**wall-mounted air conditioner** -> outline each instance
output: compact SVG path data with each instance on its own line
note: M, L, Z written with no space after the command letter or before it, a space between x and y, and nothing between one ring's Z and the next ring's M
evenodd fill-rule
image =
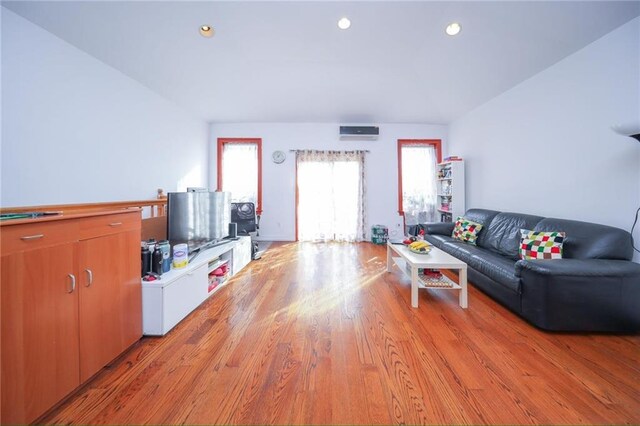
M374 140L378 138L379 132L379 127L375 126L340 126L339 134L341 140Z

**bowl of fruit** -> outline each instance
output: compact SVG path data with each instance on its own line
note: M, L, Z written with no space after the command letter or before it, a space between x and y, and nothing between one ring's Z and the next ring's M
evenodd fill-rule
M431 251L432 247L431 246L428 242L424 241L415 241L408 245L409 250L414 253L419 254L427 254Z

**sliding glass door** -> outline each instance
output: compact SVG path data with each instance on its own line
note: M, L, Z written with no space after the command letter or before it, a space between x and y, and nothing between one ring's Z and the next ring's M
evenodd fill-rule
M364 152L358 151L347 152L327 151L299 151L296 156L297 170L298 201L297 206L298 240L303 241L361 241L365 238L364 189Z

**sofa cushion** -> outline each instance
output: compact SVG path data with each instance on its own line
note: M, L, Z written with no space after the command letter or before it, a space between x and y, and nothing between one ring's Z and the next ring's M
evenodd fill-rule
M454 239L469 243L469 244L476 245L476 242L478 234L483 228L482 224L472 221L467 219L462 216L459 216L456 221L451 236Z
M483 230L484 235L483 246L495 252L503 255L515 260L519 260L519 251L521 235L519 229L533 229L543 218L539 216L513 213L499 213L493 219L487 228Z
M565 236L565 232L555 232L533 231L522 229L521 232L522 237L520 243L520 258L526 260L537 260L562 259L563 243Z
M563 231L566 235L563 247L563 258L584 259L608 259L631 260L633 253L631 234L621 229L603 225L569 220L550 218L545 218L534 227L534 231Z
M463 243L455 240L452 240L447 242L443 242L441 249L446 252L463 261L470 267L492 279L501 285L506 287L515 292L520 292L520 286L521 280L515 273L515 261L482 248Z
M486 229L490 224L495 216L499 214L498 211L483 209L468 209L464 215L465 218L481 224L486 228L480 232L476 241L476 245L483 247L486 233Z

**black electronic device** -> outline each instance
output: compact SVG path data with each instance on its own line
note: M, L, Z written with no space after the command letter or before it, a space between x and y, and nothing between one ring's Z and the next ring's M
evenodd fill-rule
M228 235L228 225L230 221L230 193L226 192L184 192L168 193L167 222L167 235L172 246L181 243L187 243L190 254L200 247L214 244Z
M366 137L377 137L379 134L379 127L375 126L340 126L340 130L339 132L341 137L359 136Z
M241 202L239 203L231 203L231 222L237 224L237 235L249 235L250 232L254 232L257 230L256 225L256 212L254 203L246 202Z
M233 239L237 238L237 223L233 222L229 223L229 228L228 237L226 238Z

